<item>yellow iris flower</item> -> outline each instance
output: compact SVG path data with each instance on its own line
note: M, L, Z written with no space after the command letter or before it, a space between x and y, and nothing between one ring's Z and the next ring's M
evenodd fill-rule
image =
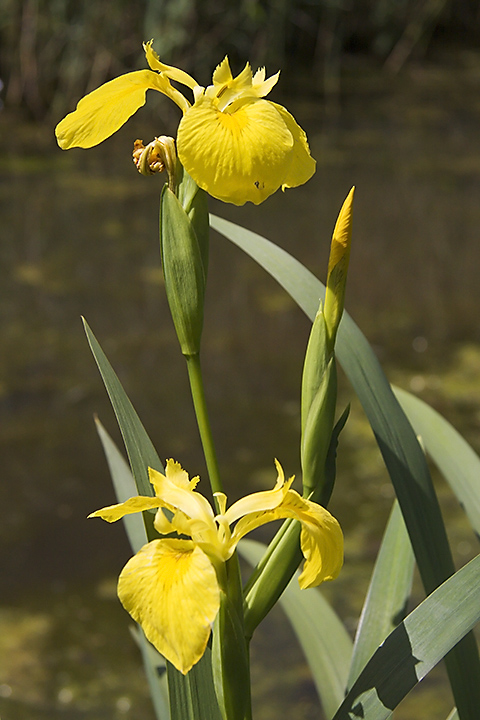
M136 496L122 503L93 512L89 517L100 517L109 522L114 522L128 514L157 508L154 525L161 535L176 533L183 539L169 538L156 539L144 545L138 553L127 562L119 577L118 595L125 608L142 627L147 638L184 675L203 656L220 604L220 589L223 585L225 563L233 554L239 541L245 534L270 521L286 518L294 518L302 523L301 546L305 561L299 581L303 589L337 577L343 562L343 535L337 520L323 507L302 497L290 487L294 477L286 481L280 464L276 461L278 476L274 490L250 494L226 509L226 496L222 493L216 493L220 513L216 514L207 499L195 490L199 477L190 480L187 473L175 460L167 460L165 476L150 468L149 475L156 497ZM168 519L163 509L170 511Z
M98 144L113 134L145 103L147 89L153 89L169 96L184 112L178 128L177 147L180 162L198 185L214 197L239 206L248 201L259 204L280 188L295 187L306 182L315 172L315 160L311 157L305 133L288 111L280 105L263 99L278 81L279 73L265 80L265 69L259 69L253 76L249 63L237 77L233 78L227 56L214 72L211 86L203 88L186 72L162 63L153 49L151 41L143 46L150 69L128 73L108 82L81 99L75 111L64 118L55 129L61 149L76 147L88 148ZM193 105L170 81L178 82L193 91Z

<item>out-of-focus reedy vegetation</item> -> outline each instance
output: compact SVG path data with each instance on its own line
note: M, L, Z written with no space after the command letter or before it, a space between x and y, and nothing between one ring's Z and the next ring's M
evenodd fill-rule
M398 72L412 58L420 58L440 44L474 42L480 33L480 7L477 0L238 0L103 0L3 0L0 4L0 78L3 83L3 103L6 108L21 109L32 118L57 117L66 111L85 93L118 74L144 67L140 43L153 37L156 49L163 60L188 70L202 83L208 83L213 67L228 53L235 70L240 70L247 57L254 67L266 65L270 73L282 67L286 83L301 68L308 72L303 89L335 96L339 91L343 58L355 54L370 57L391 72Z

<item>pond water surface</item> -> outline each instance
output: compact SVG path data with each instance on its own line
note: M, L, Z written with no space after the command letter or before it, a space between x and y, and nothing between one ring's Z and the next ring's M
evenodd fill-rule
M96 412L114 438L120 442L113 415L83 334L80 318L84 314L118 373L162 457L176 457L191 474L205 475L186 379L163 292L157 239L158 199L162 179L137 176L130 159L131 141L167 131L155 125L153 111L145 109L114 137L95 150L62 152L50 140L53 128L18 125L4 112L0 119L1 334L0 393L2 480L0 487L0 718L6 720L153 718L138 653L128 631L129 621L115 597L115 577L130 554L122 527L84 519L88 513L114 500L109 477L92 419ZM480 265L480 58L465 55L457 67L423 66L397 79L358 71L349 73L337 116L325 120L321 99L273 98L286 103L308 133L319 170L307 186L275 195L261 206L237 208L211 202L212 211L273 239L323 278L331 233L340 206L353 183L356 187L354 230L347 308L373 343L391 378L433 402L480 449L480 285L477 278ZM203 366L220 464L231 499L274 483L273 457L278 457L289 474L299 473L299 386L309 322L281 289L234 246L215 234L212 239L203 351ZM331 506L346 533L346 564L340 579L324 589L353 633L393 494L360 410L353 399L352 414L340 446L338 479ZM267 622L252 650L256 719L321 719L309 672L280 611ZM452 703L441 668L399 708L398 718L446 718ZM460 511L441 481L437 480L457 561L460 565L478 551ZM351 390L341 377L340 407L352 400Z

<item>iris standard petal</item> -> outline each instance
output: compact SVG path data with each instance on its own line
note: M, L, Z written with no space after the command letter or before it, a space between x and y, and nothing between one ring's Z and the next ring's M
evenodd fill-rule
M199 476L196 476L190 480L187 472L182 467L180 463L172 459L168 459L166 462L165 475L150 467L148 469L149 477L150 481L154 488L156 494L158 495L157 487L157 483L166 477L172 482L181 488L193 490L199 482Z
M117 131L145 102L146 90L154 89L168 96L178 104L183 101L183 106L187 102L181 93L170 85L169 79L149 70L141 70L123 75L104 84L80 100L75 111L67 115L57 126L55 131L59 146L65 150L74 147L90 148L97 145Z
M207 525L215 528L213 509L207 499L199 493L193 490L178 485L169 478L157 473L155 481L155 490L157 495L161 500L163 505L170 509L174 509L182 511L189 518L194 518L203 522Z
M253 77L252 82L252 86L254 93L257 97L263 97L270 93L272 89L278 81L280 75L280 71L265 80L265 68L263 68L258 70Z
M177 147L180 160L187 171L200 187L218 199L241 206L248 201L259 204L276 191L285 180L292 159L293 137L282 117L271 102L255 99L241 105L233 112L220 112L209 98L201 96L190 110L183 116L178 129Z
M230 67L229 62L228 56L226 56L220 64L216 68L213 73L212 80L214 86L228 85L233 79Z
M161 502L158 497L135 496L122 503L117 504L100 509L88 515L88 518L99 517L106 521L111 523L120 519L126 515L161 507Z
M206 555L190 541L166 539L149 542L128 562L120 574L118 585L118 595L125 608L142 627L148 640L182 673L186 674L203 655L220 603L220 595L215 570Z
M306 134L293 117L284 107L275 103L272 103L281 116L292 135L294 141L292 159L288 172L282 182L282 189L292 187L296 187L306 182L315 174L316 162L311 156Z

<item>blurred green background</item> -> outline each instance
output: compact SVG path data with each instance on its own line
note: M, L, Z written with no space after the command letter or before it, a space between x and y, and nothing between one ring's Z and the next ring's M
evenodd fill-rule
M112 487L92 419L95 412L118 442L119 433L80 325L84 314L125 385L162 457L176 457L191 474L205 473L186 381L162 287L157 234L159 193L164 179L139 177L131 161L132 141L175 132L179 110L157 93L148 93L148 102L121 131L94 150L61 152L54 141L53 127L84 93L120 73L146 66L140 43L153 37L161 59L189 71L201 83L208 84L213 68L228 53L235 73L248 61L283 73L270 98L287 106L308 134L318 173L305 187L276 194L259 207L236 208L212 201L210 210L262 234L287 249L324 280L331 230L350 185L357 185L347 308L372 342L391 379L434 404L480 450L480 287L478 282L480 209L480 6L479 2L377 0L245 2L178 0L174 2L1 0L0 5L0 239L0 720L153 718L138 652L128 630L129 619L115 598L115 577L130 554L122 527L85 519L88 513L113 501ZM299 473L299 397L301 368L310 324L279 287L226 240L213 236L202 356L221 467L231 499L274 483L273 457L278 457L288 473ZM337 483L331 505L346 533L346 567L338 580L323 588L353 634L393 494L370 432L346 381L340 376L340 409L353 400L352 413L341 442ZM266 621L253 645L253 693L257 720L289 716L294 720L322 720L310 675L280 610ZM446 718L453 702L440 667L399 707L398 720ZM478 551L460 508L439 477L435 477L458 566ZM423 596L417 581L414 601Z

